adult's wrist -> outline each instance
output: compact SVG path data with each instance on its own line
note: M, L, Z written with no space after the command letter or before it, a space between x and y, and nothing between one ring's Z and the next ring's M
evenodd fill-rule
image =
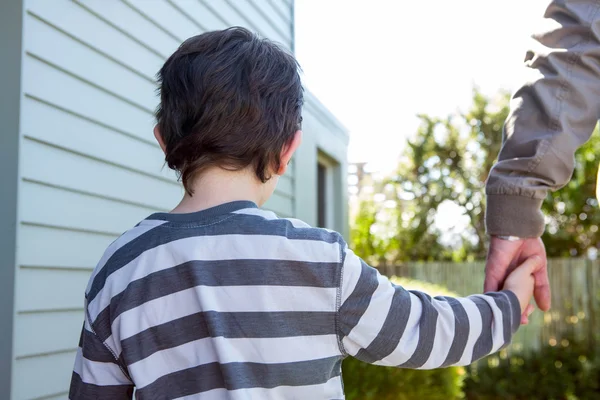
M523 240L523 238L515 236L499 235L493 235L493 237L503 240L509 241L511 242L515 242Z
M486 225L487 233L492 236L512 236L522 238L532 238L539 237L543 234L545 226L544 217L540 209L543 200L529 197L512 195L503 195L499 194L493 195L487 194L486 219Z

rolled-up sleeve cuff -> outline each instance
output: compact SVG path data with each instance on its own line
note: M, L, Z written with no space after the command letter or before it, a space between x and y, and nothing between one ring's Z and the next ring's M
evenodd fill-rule
M543 234L545 227L544 217L540 209L543 200L523 196L505 195L491 195L487 194L486 219L486 230L489 235L498 236L515 236L523 238L528 238L539 237Z

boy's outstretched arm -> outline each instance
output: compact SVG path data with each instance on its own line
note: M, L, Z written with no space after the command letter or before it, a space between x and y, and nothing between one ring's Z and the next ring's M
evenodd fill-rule
M83 327L71 382L69 396L71 400L95 399L118 400L132 400L134 385L120 366L112 353L99 339L86 322Z
M427 369L457 365L468 365L474 361L497 351L509 343L520 324L522 309L519 300L513 291L508 290L463 298L439 297L433 298L422 292L410 291L393 284L376 270L365 263L350 250L345 248L338 324L342 349L349 355L368 363L408 368ZM529 281L529 292L533 291L533 282Z

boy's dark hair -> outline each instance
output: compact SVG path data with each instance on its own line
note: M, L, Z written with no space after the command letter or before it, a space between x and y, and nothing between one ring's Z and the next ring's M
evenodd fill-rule
M187 192L192 195L191 183L196 175L207 167L218 166L231 170L239 170L251 165L259 179L264 182L270 179L269 168L280 168L280 153L284 145L292 139L295 132L300 129L303 94L298 65L294 57L269 40L261 38L244 28L234 27L225 30L209 32L188 38L166 62L158 74L160 102L156 112L157 125L166 147L166 162L169 167L177 171Z

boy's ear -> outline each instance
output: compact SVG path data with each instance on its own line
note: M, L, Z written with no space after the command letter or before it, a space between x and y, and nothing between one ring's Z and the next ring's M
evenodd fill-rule
M156 139L163 152L166 156L166 146L161 135L158 125L155 125L153 132Z
M302 131L298 129L295 133L293 137L289 142L285 144L282 150L280 159L281 161L279 168L276 172L276 174L281 176L286 172L288 164L291 160L294 153L301 143L302 141Z

